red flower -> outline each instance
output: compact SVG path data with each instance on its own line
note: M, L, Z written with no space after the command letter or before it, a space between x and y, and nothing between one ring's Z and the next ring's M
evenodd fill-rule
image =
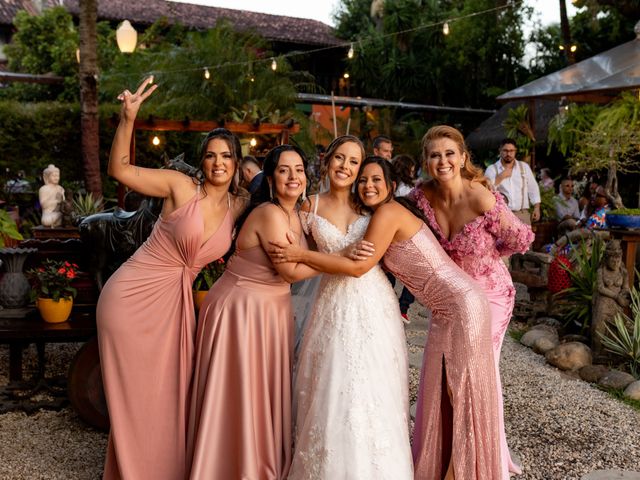
M72 279L76 276L74 271L72 270L68 270L66 273L66 277L70 279Z
M66 273L66 269L63 267L61 267L58 269L58 273L64 275Z

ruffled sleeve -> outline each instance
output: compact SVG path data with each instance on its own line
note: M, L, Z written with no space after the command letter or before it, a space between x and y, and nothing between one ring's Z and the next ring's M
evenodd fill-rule
M533 241L535 236L530 226L519 220L510 210L499 193L494 192L496 199L496 204L490 211L485 214L486 221L485 226L486 230L492 234L496 240L496 249L501 256L507 256L516 253L523 253L527 251Z

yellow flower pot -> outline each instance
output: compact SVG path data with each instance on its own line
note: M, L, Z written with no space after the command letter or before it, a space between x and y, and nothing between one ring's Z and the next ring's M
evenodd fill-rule
M61 323L67 321L71 313L73 305L73 298L71 297L59 299L57 302L52 299L46 298L37 298L36 305L44 321L50 323Z
M203 303L204 299L208 293L208 290L203 291L201 290L193 290L193 295L194 303L196 310L199 310L202 303Z

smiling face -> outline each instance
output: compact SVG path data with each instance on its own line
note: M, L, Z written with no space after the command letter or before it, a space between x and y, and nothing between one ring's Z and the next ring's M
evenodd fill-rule
M236 169L236 162L232 154L231 149L227 142L220 138L214 138L208 142L205 150L202 163L202 168L206 181L214 186L229 185L233 179Z
M460 177L460 173L461 167L466 160L466 155L460 149L457 143L447 137L441 137L433 140L427 144L425 155L425 160L428 173L436 180L440 182L446 182Z
M353 142L345 142L337 148L328 163L328 174L330 182L332 188L341 187L350 187L356 181L359 169L363 159L361 147Z
M280 154L278 162L273 175L273 179L269 179L274 183L275 188L272 188L276 196L280 201L297 200L306 188L307 182L303 160L297 152L293 151L285 151Z
M393 193L393 185L389 184L381 167L373 162L365 166L359 176L357 187L359 196L365 206L375 210L379 206L387 201Z

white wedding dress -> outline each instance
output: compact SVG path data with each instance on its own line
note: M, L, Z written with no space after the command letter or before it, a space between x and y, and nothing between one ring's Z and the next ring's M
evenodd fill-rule
M408 366L405 335L396 295L381 268L377 266L360 278L323 274L302 341L294 380L293 417L295 424L294 456L288 480L378 480L413 480L413 466L409 439ZM327 220L316 214L318 201L316 196L314 213L301 213L303 228L312 234L320 251L328 253L336 252L363 238L370 218L362 215L350 225L346 235Z

